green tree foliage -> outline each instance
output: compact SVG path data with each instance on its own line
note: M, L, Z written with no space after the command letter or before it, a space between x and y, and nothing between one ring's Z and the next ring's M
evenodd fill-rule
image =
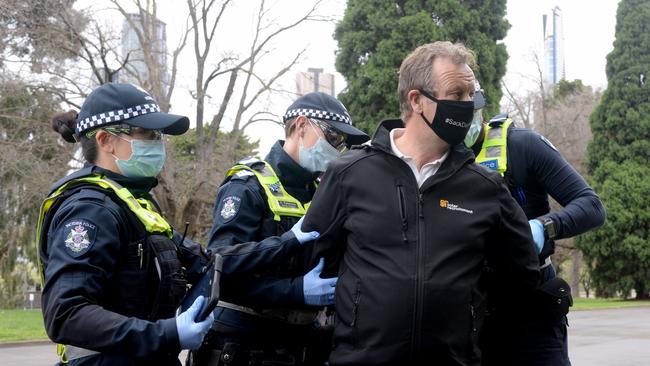
M338 42L336 68L345 77L348 84L347 89L338 96L348 108L355 123L368 132L373 132L379 120L400 116L397 95L398 69L404 57L419 45L441 40L463 43L476 52L478 67L473 71L485 90L489 101L486 113L491 116L498 112L498 102L501 98L499 83L506 70L507 53L504 45L496 43L505 37L510 25L505 19L506 0L477 0L459 1L455 0L421 1L409 0L393 1L385 0L375 1L349 0L344 17L336 28L334 37Z
M650 170L647 166L650 156L650 86L645 79L650 73L650 3L642 0L621 0L617 14L616 37L613 50L607 57L608 88L604 93L600 103L590 118L594 138L588 149L588 169L592 176L594 188L600 194L608 213L608 220L604 227L581 237L577 244L592 267L592 277L598 293L609 295L620 294L627 297L634 288L638 299L650 296L650 190Z
M555 86L554 89L553 98L558 100L562 100L579 93L584 92L587 87L586 87L579 78L573 81L569 81L565 79L561 79Z
M65 60L78 57L77 44L80 40L80 34L71 30L83 30L88 22L87 16L72 8L76 0L3 0L0 4L0 49L6 57L29 57L33 71L40 72L45 62L52 64L60 63ZM1 67L4 56L0 61Z
M22 268L35 267L36 259L36 247L34 243L34 229L42 200L47 194L54 177L61 177L70 169L68 165L73 153L73 146L64 142L50 129L49 122L52 111L58 109L58 102L51 94L29 87L20 80L2 76L0 80L0 238L0 278L0 308L18 304L21 299L20 291L26 287L34 287L37 283L32 276L24 271L15 271L17 264Z

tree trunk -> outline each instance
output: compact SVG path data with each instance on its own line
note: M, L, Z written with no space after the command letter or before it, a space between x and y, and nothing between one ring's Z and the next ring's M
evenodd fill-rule
M578 249L573 249L571 257L572 259L572 269L571 271L572 275L571 282L571 286L572 296L575 298L580 297L580 282L582 262L582 254Z
M649 290L642 281L637 281L636 285L635 283L636 300L643 300L650 299L650 295Z

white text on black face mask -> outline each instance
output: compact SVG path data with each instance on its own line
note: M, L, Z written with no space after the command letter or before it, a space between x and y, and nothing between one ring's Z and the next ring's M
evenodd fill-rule
M468 127L471 123L471 122L468 123L460 121L456 121L450 118L446 118L444 121L448 124L459 127L464 128Z

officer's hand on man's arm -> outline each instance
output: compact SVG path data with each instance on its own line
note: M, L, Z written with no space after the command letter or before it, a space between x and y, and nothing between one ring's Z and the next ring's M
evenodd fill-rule
M214 315L211 313L207 318L200 322L195 322L195 318L200 312L206 301L203 296L199 296L188 310L180 314L176 319L176 326L181 349L185 349L194 350L199 348L202 343L204 338L214 321Z
M324 266L324 260L322 257L316 266L308 273L303 278L303 291L305 304L309 305L322 306L333 304L334 300L335 287L338 279L338 277L330 278L321 278L320 275Z
M291 232L293 232L300 244L304 244L315 240L321 235L317 231L303 232L301 228L303 222L304 216L291 228Z
M531 232L536 248L536 254L540 254L543 248L545 242L544 227L540 221L536 219L528 220Z

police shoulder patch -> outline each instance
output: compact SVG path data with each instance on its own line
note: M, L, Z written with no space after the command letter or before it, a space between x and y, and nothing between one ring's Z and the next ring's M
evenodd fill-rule
M227 222L233 219L237 214L239 210L241 203L241 198L236 196L229 196L222 199L221 206L220 215L224 222Z
M67 253L74 257L78 257L87 252L95 242L97 229L96 225L93 224L87 220L83 219L74 219L66 221L63 225L64 237L64 243Z
M547 145L553 149L553 150L558 151L556 147L545 137L541 135L540 134L540 139Z

